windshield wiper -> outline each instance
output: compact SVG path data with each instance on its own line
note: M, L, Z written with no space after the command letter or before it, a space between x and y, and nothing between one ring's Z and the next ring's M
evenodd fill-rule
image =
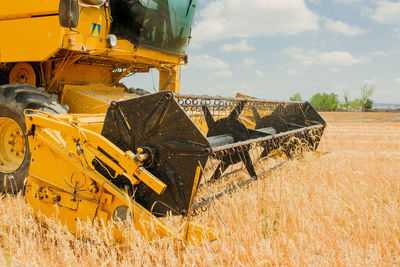
M187 9L186 16L187 17L190 10L191 5L193 1L194 0L190 0L189 4Z

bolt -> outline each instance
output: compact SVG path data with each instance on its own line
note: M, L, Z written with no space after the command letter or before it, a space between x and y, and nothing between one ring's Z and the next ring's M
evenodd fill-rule
M8 144L12 145L14 143L11 141L9 141Z
M117 109L118 105L117 102L113 101L112 101L110 105L111 108L113 109Z
M15 132L17 133L15 134L20 135L20 132L18 131Z
M11 137L14 137L14 134L10 134Z
M17 151L16 154L16 156L19 156L20 155Z
M11 152L14 152L14 149L11 149Z

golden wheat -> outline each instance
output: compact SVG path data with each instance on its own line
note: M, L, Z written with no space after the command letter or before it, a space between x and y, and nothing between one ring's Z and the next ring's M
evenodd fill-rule
M167 266L185 265L189 266L286 265L359 265L400 264L400 114L329 113L324 115L328 120L328 126L319 149L332 152L323 156L309 153L301 159L290 163L261 180L254 183L251 187L216 201L216 207L227 226L225 230L214 210L210 209L193 219L214 228L222 234L218 241L196 248L177 249L172 241L164 240L150 244L142 240L141 236L134 231L126 231L127 239L123 247L109 247L102 242L100 235L93 227L85 226L86 236L90 237L90 241L76 238L67 232L64 227L56 222L48 221L46 227L38 223L30 213L22 197L5 197L0 202L0 236L1 244L0 265L36 266L73 266L77 265L98 266L146 266L150 265Z

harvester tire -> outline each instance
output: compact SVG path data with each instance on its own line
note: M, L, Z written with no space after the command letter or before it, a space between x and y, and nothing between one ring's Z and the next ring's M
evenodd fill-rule
M8 75L9 75L7 71L4 71L0 70L0 86L8 83Z
M24 181L28 174L31 158L26 131L26 126L24 112L27 109L40 110L46 112L57 114L63 114L67 113L68 108L58 103L55 95L51 95L45 92L44 88L38 88L34 86L25 84L9 84L0 86L0 192L15 194L21 191L23 188Z

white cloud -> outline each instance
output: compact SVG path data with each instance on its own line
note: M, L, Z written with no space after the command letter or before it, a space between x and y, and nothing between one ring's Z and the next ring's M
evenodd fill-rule
M258 77L264 77L267 75L265 73L259 70L256 70L255 72Z
M372 56L387 56L387 52L379 50L375 51L374 51L370 53L368 53Z
M374 13L373 13L371 17L375 20L382 23L391 24L400 24L400 2L393 2L385 0L381 1L377 1L377 7Z
M221 50L225 52L229 52L238 51L243 52L252 51L256 49L252 46L248 44L247 40L242 40L241 42L232 44L226 44L221 47Z
M400 78L398 78L394 80L396 82L394 83L400 84Z
M363 34L366 32L365 30L360 28L356 26L352 26L348 24L341 21L335 21L331 19L326 19L325 22L325 28L326 28L331 31L339 33L350 36L355 36Z
M196 55L191 57L190 60L190 66L195 67L193 68L210 69L224 69L229 67L228 63L225 62L221 60L206 54L203 55Z
M319 30L318 20L318 16L308 9L304 1L305 0L247 0L245 3L237 0L220 0L209 2L204 9L200 10L198 18L194 26L193 31L194 41L203 42L214 41L229 38L245 38L263 36L270 36L280 34L290 35L312 30Z
M256 64L257 60L258 59L254 58L250 57L252 58L245 58L243 62L243 66L246 68L250 68Z
M218 71L213 73L213 76L220 77L232 77L233 75L231 71L227 70L221 70L223 71Z
M305 50L301 48L296 47L292 47L284 50L284 54L285 53L301 64L305 66L321 65L324 66L349 66L357 64L365 63L370 61L370 59L366 57L358 57L354 56L350 53L345 51L340 51L322 52L315 49Z

